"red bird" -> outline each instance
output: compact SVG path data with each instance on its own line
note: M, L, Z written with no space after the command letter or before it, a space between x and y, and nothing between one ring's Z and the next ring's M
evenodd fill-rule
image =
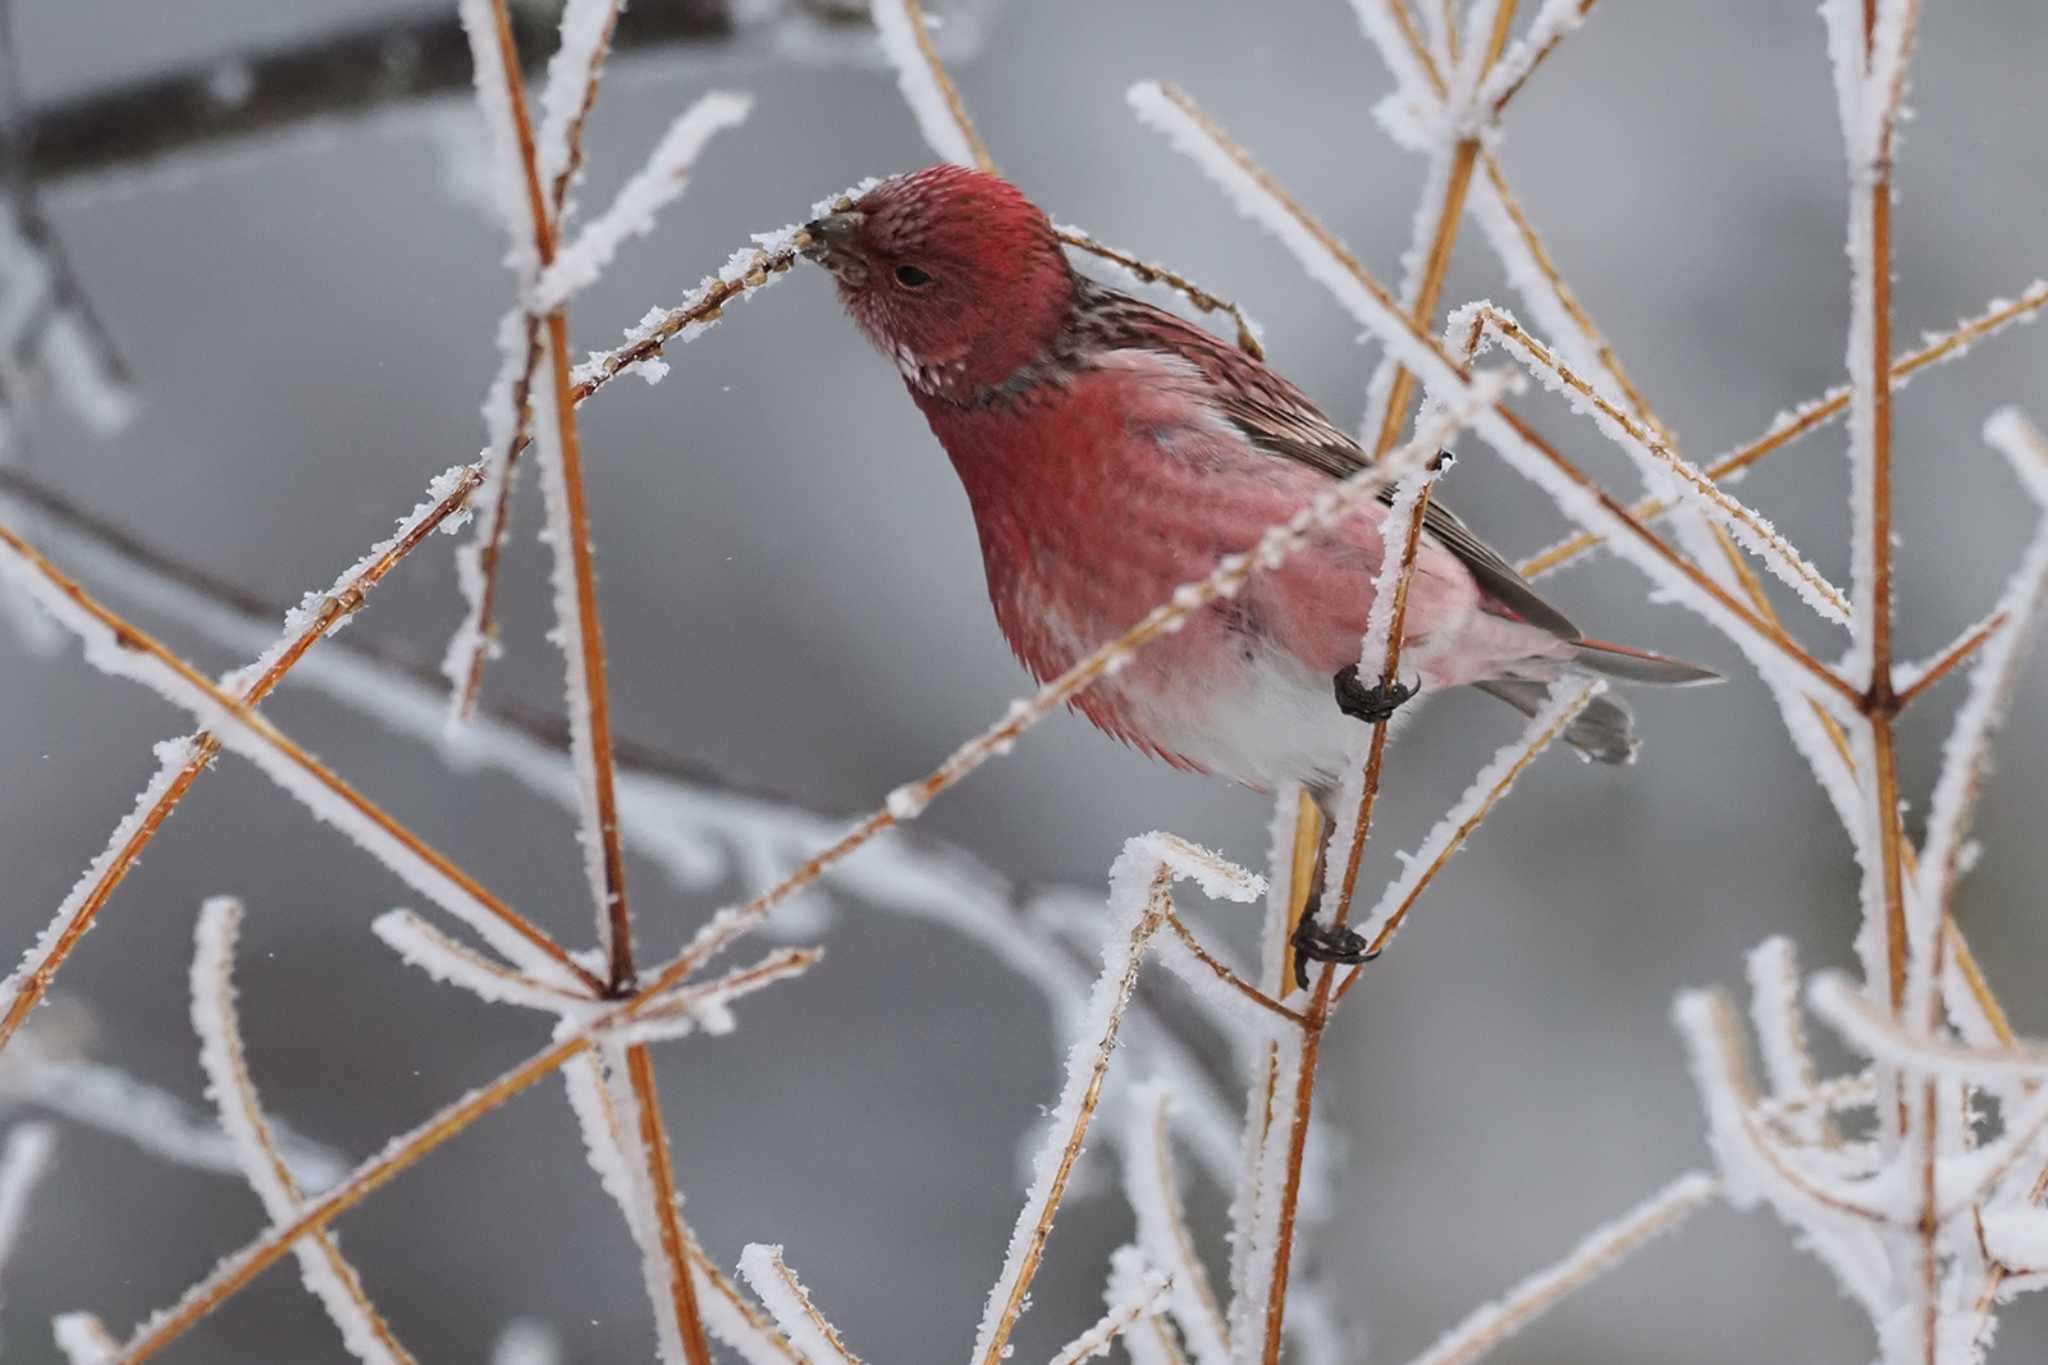
M1200 578L1369 458L1296 387L1250 356L1175 315L1074 272L1045 214L1000 177L944 164L882 182L846 209L808 223L805 254L831 272L853 321L897 367L962 481L975 519L997 622L1015 654L1041 683L1128 629L1180 584ZM1373 503L1250 580L1235 599L1216 601L1079 696L1076 705L1102 730L1184 769L1219 774L1259 790L1297 780L1328 805L1349 761L1347 715L1381 720L1413 690L1361 687L1355 667L1382 556L1385 504ZM1429 689L1470 683L1532 714L1560 675L1585 672L1660 685L1714 681L1710 670L1588 639L1447 509L1431 501L1407 607L1402 659ZM1628 710L1604 696L1580 714L1565 737L1590 759L1619 764L1635 754Z

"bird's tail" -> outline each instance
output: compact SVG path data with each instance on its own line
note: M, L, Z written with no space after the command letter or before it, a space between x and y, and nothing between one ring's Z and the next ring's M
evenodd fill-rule
M1582 638L1573 642L1576 652L1572 663L1577 669L1631 683L1670 686L1688 686L1722 681L1722 676L1715 671L1647 651L1590 638Z
M1568 725L1562 737L1589 760L1609 764L1625 764L1633 761L1639 745L1633 733L1632 714L1623 701L1608 694L1593 698ZM1527 716L1534 716L1547 701L1550 683L1524 679L1495 679L1474 684L1481 690L1510 704Z

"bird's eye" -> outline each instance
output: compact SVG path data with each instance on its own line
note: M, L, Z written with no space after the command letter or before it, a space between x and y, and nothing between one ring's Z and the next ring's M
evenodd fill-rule
M904 288L914 290L921 289L933 283L932 276L915 266L909 265L899 265L894 272L894 277L897 283Z

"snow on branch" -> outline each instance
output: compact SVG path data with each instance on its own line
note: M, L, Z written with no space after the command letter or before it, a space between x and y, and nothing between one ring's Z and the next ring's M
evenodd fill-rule
M1224 1310L1210 1282L1185 1213L1172 1148L1172 1091L1162 1083L1146 1082L1133 1091L1119 1138L1124 1170L1123 1190L1135 1216L1137 1245L1145 1260L1169 1276L1168 1303L1195 1365L1230 1365L1230 1343Z
M1109 927L1103 943L1103 967L1090 998L1087 1016L1068 1053L1065 1082L1050 1117L1048 1137L1033 1162L1033 1177L976 1336L973 1358L983 1365L997 1365L1007 1353L1010 1335L1028 1303L1028 1296L1068 1182L1081 1155L1116 1044L1118 1032L1150 939L1163 922L1174 881L1191 878L1211 898L1254 902L1264 889L1255 876L1173 836L1155 833L1130 839L1110 872Z
M1991 746L2004 720L2048 598L2048 442L2014 409L1996 413L1986 426L1986 439L2010 460L2018 480L2042 513L2034 535L1992 612L2005 623L1980 649L1970 671L1968 691L1943 749L1942 766L1933 791L1909 924L1914 952L1910 999L1923 1002L1934 985L1937 955L1933 939L1950 907L1954 886L1967 855L1966 835L1991 758Z
M782 1246L751 1243L744 1249L738 1265L741 1274L807 1365L861 1365L859 1360L845 1345L837 1329L815 1307L806 1288L782 1259Z
M372 932L404 960L426 972L434 980L462 987L488 1002L518 1005L559 1015L583 1017L600 1005L591 995L569 991L526 976L445 935L410 911L395 908L372 921Z
M1568 727L1592 700L1607 691L1606 683L1591 679L1553 685L1549 699L1527 723L1520 737L1500 748L1414 851L1399 854L1402 869L1361 922L1361 932L1375 950L1385 947L1423 892L1539 754Z
M201 1042L200 1059L223 1128L238 1155L243 1173L274 1224L287 1224L303 1210L304 1198L268 1130L248 1067L237 1020L232 968L242 906L232 899L217 896L203 904L198 921L196 949L190 975L191 1017ZM351 1355L369 1365L411 1365L413 1358L369 1299L357 1271L344 1258L332 1234L322 1228L293 1247L305 1285L332 1319Z
M63 626L82 639L87 661L109 674L140 683L195 716L227 750L245 758L323 821L336 827L420 893L475 930L496 949L541 979L573 988L577 976L565 954L543 934L349 786L246 703L202 675L143 632L104 607L6 527L0 525L0 574L21 585Z
M715 90L702 97L672 123L643 166L621 188L611 205L564 246L539 279L531 311L546 312L564 304L571 295L595 282L625 240L652 232L658 213L684 192L691 168L707 143L720 131L739 126L752 110L751 96Z
M964 103L935 50L919 0L876 0L869 10L885 56L896 72L898 84L928 146L943 159L961 165L993 171L995 163L968 117Z
M1510 314L1482 300L1453 311L1445 327L1447 343L1455 346L1462 337L1467 360L1483 355L1489 339L1496 340L1548 389L1564 397L1575 413L1586 417L1634 462L1651 488L1667 490L1666 496L1722 527L1821 618L1846 626L1850 610L1848 599L1793 547L1766 518L1739 501L1628 414L1620 403L1554 356L1549 349L1524 330Z
M1162 1314L1171 1288L1171 1277L1161 1271L1143 1267L1142 1263L1135 1265L1117 1265L1106 1295L1110 1308L1095 1324L1056 1353L1049 1365L1075 1365L1108 1355L1115 1343L1142 1324ZM1112 1255L1126 1259L1136 1250L1125 1246Z
M1411 1365L1470 1365L1512 1337L1563 1300L1621 1262L1647 1242L1671 1230L1714 1197L1717 1185L1711 1176L1695 1172L1680 1177L1624 1216L1586 1235L1562 1260L1522 1281L1500 1299L1475 1310L1413 1361Z

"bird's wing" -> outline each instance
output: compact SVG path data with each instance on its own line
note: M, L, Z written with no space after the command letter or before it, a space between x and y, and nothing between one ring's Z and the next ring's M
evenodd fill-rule
M1208 332L1146 302L1102 288L1101 292L1114 298L1103 305L1123 344L1170 353L1194 365L1207 381L1213 404L1259 451L1308 466L1334 478L1347 478L1372 463L1358 443L1330 421L1303 392L1259 361ZM1424 527L1463 563L1488 596L1519 618L1566 639L1579 639L1583 633L1562 613L1545 601L1511 564L1484 542L1444 504L1432 497L1425 510ZM1380 494L1381 502L1392 502L1391 487Z

